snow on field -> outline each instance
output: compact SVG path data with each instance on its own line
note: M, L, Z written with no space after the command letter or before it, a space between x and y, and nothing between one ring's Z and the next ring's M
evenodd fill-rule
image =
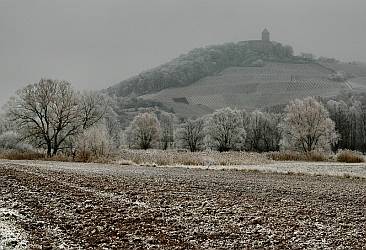
M264 249L362 249L366 244L365 240L366 216L365 210L366 196L365 192L366 184L365 179L351 179L322 176L300 175L264 174L258 171L244 172L248 169L264 171L322 173L336 175L364 175L366 164L356 164L284 162L270 162L266 164L231 167L227 166L205 166L201 167L183 166L160 167L131 165L28 161L0 161L0 208L10 208L18 211L3 209L1 218L2 234L7 243L13 239L28 239L28 248L35 249L195 249L203 248L216 249L242 249L247 248ZM230 168L241 169L245 171L215 171ZM27 234L23 235L17 227L25 226Z
M4 208L0 208L0 250L11 249L27 249L27 238L25 233L16 225L16 220L21 216L14 210Z
M190 168L199 168L217 170L246 170L250 171L271 172L291 174L298 174L321 175L335 176L346 177L353 177L366 178L366 164L348 164L344 163L324 162L318 163L320 162L272 162L272 163L256 165L224 166L183 166Z
M164 167L179 167L195 169L226 170L242 170L268 172L273 172L291 174L327 175L332 176L366 178L366 164L364 163L351 164L347 163L327 162L279 162L273 161L268 163L258 164L237 165L225 166L209 165L211 166L189 166L183 165L161 166ZM53 170L62 169L66 169L99 173L103 173L105 169L103 164L89 163L88 166L93 166L93 168L84 169L85 163L56 162L34 161L6 161L8 162L22 165L33 166L46 166ZM111 168L107 171L110 175L113 171L118 172L118 168L123 167L117 164L108 164Z

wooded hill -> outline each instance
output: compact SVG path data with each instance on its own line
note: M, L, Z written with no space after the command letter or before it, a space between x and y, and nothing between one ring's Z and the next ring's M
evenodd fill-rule
M115 97L120 104L118 112L122 112L127 116L132 117L138 112L151 108L175 113L180 117L197 117L210 113L219 108L227 107L252 110L266 108L287 103L291 99L309 96L331 97L345 91L366 91L366 65L358 63L343 63L325 58L313 59L316 57L294 56L292 47L273 41L252 40L235 43L228 43L195 49L167 63L125 80L106 90L108 94ZM129 103L129 109L124 109L122 103ZM131 108L131 103L137 104Z
M308 61L302 58L293 56L293 49L289 46L285 46L276 42L264 42L259 40L257 41L247 41L235 43L228 43L221 45L208 46L208 47L195 49L167 63L142 73L129 79L123 81L108 89L108 93L120 96L138 96L155 92L168 88L187 86L205 77L210 76L223 70L229 67L261 66L264 61L291 62L294 63L304 63Z

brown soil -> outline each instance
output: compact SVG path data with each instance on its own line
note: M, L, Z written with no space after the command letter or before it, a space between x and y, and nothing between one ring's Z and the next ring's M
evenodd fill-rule
M361 179L352 179L318 176L276 174L238 171L220 171L196 169L100 165L75 165L75 167L63 167L63 163L56 163L52 166L38 165L27 166L7 163L1 163L0 168L0 204L6 204L7 208L16 210L22 215L17 222L29 235L29 248L42 249L78 248L85 249L205 249L209 248L240 249L366 249L366 181Z

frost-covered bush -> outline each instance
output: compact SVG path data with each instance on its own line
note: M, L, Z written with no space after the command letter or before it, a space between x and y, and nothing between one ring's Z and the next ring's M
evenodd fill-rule
M16 132L10 131L9 131L2 133L0 136L0 148L3 149L13 149L17 148L19 141L19 136Z
M245 142L246 132L243 126L242 115L241 111L228 108L224 108L216 111L208 117L208 122L206 127L207 139L209 146L221 152L226 151L240 149L242 148Z
M76 141L76 156L78 160L85 161L89 161L93 159L96 159L108 156L113 152L112 143L111 139L108 133L106 126L103 124L96 126L92 127L87 130L85 130L83 134L79 135Z
M0 136L0 158L15 160L25 160L40 159L44 157L43 153L36 150L29 144L22 142L21 143L20 137L16 132L12 131L6 131L8 132L3 132Z
M20 141L20 135L13 131L8 131L3 133L0 136L0 149L3 150L31 150L33 149L31 145L24 143Z

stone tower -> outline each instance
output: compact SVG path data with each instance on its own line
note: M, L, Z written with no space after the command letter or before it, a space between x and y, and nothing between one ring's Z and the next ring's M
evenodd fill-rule
M270 40L270 35L269 31L265 28L262 32L262 41L269 42Z

